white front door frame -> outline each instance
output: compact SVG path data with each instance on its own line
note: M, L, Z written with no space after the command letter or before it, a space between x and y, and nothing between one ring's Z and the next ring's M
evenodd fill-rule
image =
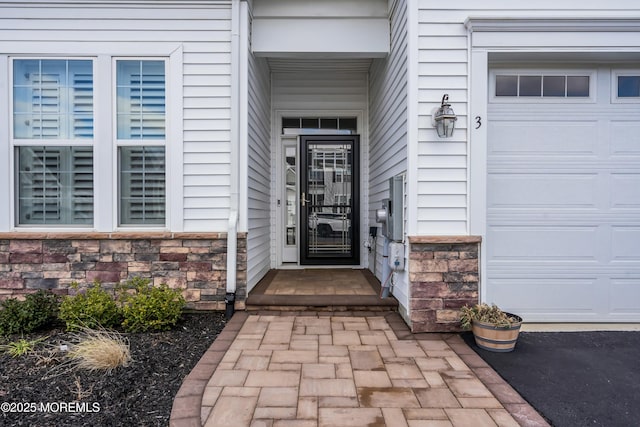
M295 140L296 152L296 167L300 167L299 148L299 138L295 135L282 135L281 127L282 117L357 117L357 132L360 136L360 236L361 240L366 238L368 230L368 160L368 125L364 110L276 110L273 117L272 128L272 162L274 166L272 170L272 182L276 185L272 187L271 214L271 223L275 225L275 237L272 241L272 268L301 268L299 261L299 246L296 246L297 256L295 262L285 262L285 255L284 250L286 235L285 211L286 207L284 167L284 145L291 146ZM348 268L366 268L368 264L364 246L359 241L357 245L360 249L360 265ZM300 238L299 227L299 208L296 212L296 241L299 245ZM298 172L296 186L296 203L299 207L299 174ZM329 265L324 267L346 268L344 266L335 266Z

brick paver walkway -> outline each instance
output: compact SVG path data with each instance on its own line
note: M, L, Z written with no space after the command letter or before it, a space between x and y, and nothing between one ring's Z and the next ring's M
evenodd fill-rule
M423 334L416 336L398 336L385 316L302 315L298 316L249 315L233 316L230 332L224 331L187 379L176 398L171 421L171 426L262 427L419 426L489 426L548 425L525 402L471 351L457 335Z

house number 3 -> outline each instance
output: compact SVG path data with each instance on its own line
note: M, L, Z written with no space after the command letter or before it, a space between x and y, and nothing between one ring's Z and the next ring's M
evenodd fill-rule
M481 118L481 116L476 116L475 119L476 126L475 129L479 129L482 125Z

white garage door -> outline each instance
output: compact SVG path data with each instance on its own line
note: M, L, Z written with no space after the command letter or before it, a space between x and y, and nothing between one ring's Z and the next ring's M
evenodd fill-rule
M490 74L487 186L487 265L486 300L523 315L526 321L640 322L640 69L600 67L591 69L547 70L495 69Z

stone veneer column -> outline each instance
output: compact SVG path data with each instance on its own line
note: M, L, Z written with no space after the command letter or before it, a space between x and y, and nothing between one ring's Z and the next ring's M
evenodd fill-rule
M482 237L476 236L419 236L409 238L410 249L409 260L409 316L412 332L447 332L460 331L458 311L464 304L474 304L478 302L479 265L479 248Z
M165 283L171 288L181 289L189 308L208 310L225 310L227 233L0 233L0 300L13 297L22 298L24 294L35 292L39 289L47 289L59 294L67 294L71 283L76 282L84 287L98 280L107 289L112 288L119 282L134 276L150 278L155 286ZM238 233L238 246L236 309L243 309L246 296L246 233Z

